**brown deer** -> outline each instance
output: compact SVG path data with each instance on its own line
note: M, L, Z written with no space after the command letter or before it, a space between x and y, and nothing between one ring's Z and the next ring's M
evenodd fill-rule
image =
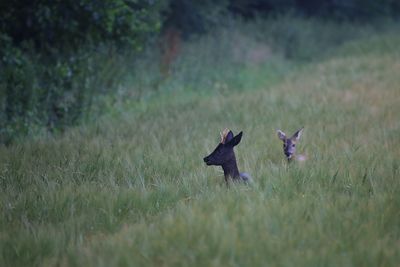
M171 74L171 66L178 56L180 52L182 40L181 39L181 32L176 28L170 25L164 32L160 41L161 58L160 65L160 72L164 80Z
M297 161L304 161L306 160L306 156L301 154L297 155L296 152L296 145L298 141L299 141L303 131L304 127L295 132L290 138L287 138L286 134L282 131L281 130L277 130L277 132L279 139L283 141L283 151L288 161L289 162L290 162L294 159Z
M235 155L234 151L234 147L240 143L243 134L241 131L238 135L234 136L233 132L226 128L221 134L221 141L212 153L203 159L208 166L212 165L217 166L221 166L224 172L225 181L228 185L229 178L234 181L238 181L251 182L251 176L247 173L240 173L238 169Z

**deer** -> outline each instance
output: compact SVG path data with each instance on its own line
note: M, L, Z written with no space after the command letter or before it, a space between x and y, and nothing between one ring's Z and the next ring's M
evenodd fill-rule
M296 154L296 145L299 140L300 140L304 127L303 127L298 130L289 138L288 138L284 132L278 129L277 132L276 130L279 139L283 141L283 151L285 155L287 160L290 164L293 160L300 161L302 161L301 162L306 160L306 156L301 154Z
M161 58L160 67L160 71L163 79L167 79L171 74L171 67L178 57L181 49L181 45L182 41L181 32L175 27L171 26L166 29L162 35L162 38L160 42Z
M235 182L242 181L246 183L251 182L252 178L248 173L240 173L238 169L235 155L234 151L234 147L238 145L242 138L243 133L242 131L235 136L232 131L228 129L224 129L220 134L221 138L220 142L211 154L207 156L203 159L207 166L221 166L224 172L224 176L227 186L230 179L231 179Z

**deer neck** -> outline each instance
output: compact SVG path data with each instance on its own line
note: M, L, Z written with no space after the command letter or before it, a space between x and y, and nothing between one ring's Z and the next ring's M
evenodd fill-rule
M236 159L234 156L233 158L223 164L222 166L224 173L225 178L226 180L229 176L230 177L233 179L238 179L240 176L239 171L237 165Z

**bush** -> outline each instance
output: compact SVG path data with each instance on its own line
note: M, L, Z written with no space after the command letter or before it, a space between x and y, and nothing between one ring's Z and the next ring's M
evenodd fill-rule
M161 1L139 1L109 0L103 1L83 0L78 2L73 0L59 1L38 0L26 2L21 0L2 2L0 10L0 30L10 36L14 44L19 45L25 42L30 42L42 53L51 51L55 48L64 52L81 47L89 43L97 45L102 43L111 41L118 45L128 45L135 49L141 49L149 33L157 32L161 26L161 12L165 7L165 3Z
M42 55L36 56L33 49L28 51L23 51L11 45L8 38L3 37L4 48L2 52L0 74L2 78L0 82L0 143L7 143L24 136L37 134L39 132L62 132L66 127L74 125L83 119L87 119L89 115L94 115L91 111L93 105L96 101L97 96L109 94L124 81L122 77L129 71L130 67L125 53L121 53L110 45L101 46L95 50L83 49L70 55L55 54L46 56Z
M0 143L8 143L19 136L30 135L34 129L44 129L52 131L61 131L67 126L73 125L89 114L95 96L108 91L121 83L121 77L129 64L125 62L121 64L123 58L118 54L133 54L143 50L147 42L161 27L161 13L167 4L163 1L93 1L89 0L79 1L58 1L38 0L28 2L19 0L0 3L0 127Z

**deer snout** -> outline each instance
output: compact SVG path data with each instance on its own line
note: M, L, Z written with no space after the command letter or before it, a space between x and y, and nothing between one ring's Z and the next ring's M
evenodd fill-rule
M208 166L209 164L209 157L207 156L208 157L204 157L203 160Z
M292 157L293 153L289 151L284 151L285 156L289 159Z
M296 150L295 151L295 146L293 145L289 145L284 149L284 153L289 160L293 155L294 155Z

